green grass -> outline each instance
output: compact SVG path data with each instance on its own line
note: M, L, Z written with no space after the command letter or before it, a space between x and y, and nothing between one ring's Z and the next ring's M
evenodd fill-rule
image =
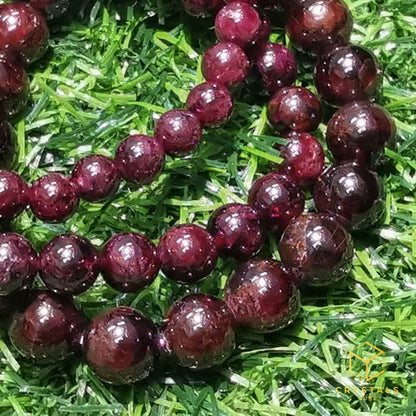
M325 291L311 291L303 294L303 306L298 320L289 328L274 335L264 336L247 333L239 334L239 346L229 361L220 368L202 374L172 369L167 374L160 370L143 382L131 387L116 387L103 384L76 358L55 365L41 366L19 357L3 332L0 341L0 415L199 415L416 415L416 48L416 3L412 0L348 0L356 21L352 41L368 46L377 54L384 68L384 97L381 101L396 119L399 135L397 151L387 151L389 165L382 173L386 186L388 212L383 224L355 237L356 254L353 269L346 281ZM15 168L30 182L51 169L68 173L76 160L90 153L112 155L118 142L131 132L152 133L155 118L167 109L182 107L191 86L202 81L199 65L201 54L215 39L211 20L198 20L184 16L178 1L141 0L137 6L132 2L95 3L81 10L80 17L71 24L62 25L52 37L50 55L31 69L32 105L23 119L16 121L20 148ZM114 233L130 230L144 233L155 241L171 225L187 221L203 225L216 207L230 201L245 201L248 188L257 176L270 170L270 161L278 161L278 153L271 148L276 140L267 126L265 114L266 95L260 94L257 84L252 80L236 93L235 114L224 127L206 132L199 150L188 158L167 160L166 168L156 182L140 189L124 184L113 199L103 204L82 203L74 216L64 224L48 225L34 219L29 212L15 220L14 229L28 237L38 249L53 236L68 231L88 237L99 247ZM122 295L98 281L93 288L78 298L79 305L91 317L101 310L116 305L133 305L160 322L168 306L184 294L196 290L218 295L235 264L220 261L214 273L197 287L179 287L159 277L151 287L138 295ZM378 394L375 402L362 401L353 388L362 384L348 372L348 351L366 340L386 352L386 372L368 385L391 389L397 385L399 394ZM303 61L299 85L311 86L312 65ZM263 254L277 257L276 242L270 239ZM348 386L352 393L336 393L337 386ZM283 32L274 31L273 40L285 41Z

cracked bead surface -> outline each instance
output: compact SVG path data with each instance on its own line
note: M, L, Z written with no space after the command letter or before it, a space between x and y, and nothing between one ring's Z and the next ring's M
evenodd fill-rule
M281 263L271 259L254 258L238 266L227 281L225 291L225 301L232 312L237 323L256 332L264 333L273 332L288 326L295 318L299 310L300 298L298 290L295 286L292 275L285 271Z
M220 364L226 360L235 348L235 335L233 327L234 322L232 314L225 302L214 297L200 294L187 296L175 303L166 314L166 320L162 329L163 335L166 340L167 347L180 366L196 369L205 369Z
M223 0L182 0L182 4L184 8L189 14L197 16L201 16L203 17L215 12L220 9L223 4Z
M22 212L28 206L28 187L24 180L19 175L12 171L0 170L0 219L11 220Z
M15 134L12 126L6 121L0 121L0 169L8 169L12 165L15 158L16 150L16 143Z
M121 384L127 384L136 382L148 376L153 366L155 349L154 340L155 327L151 321L139 312L129 307L119 307L104 312L92 319L86 331L84 339L84 354L87 362L100 379L108 383Z
M333 215L318 213L308 213L293 219L285 230L279 243L278 248L281 260L289 271L293 272L299 283L314 286L325 286L344 278L348 273L351 267L354 249L351 236Z

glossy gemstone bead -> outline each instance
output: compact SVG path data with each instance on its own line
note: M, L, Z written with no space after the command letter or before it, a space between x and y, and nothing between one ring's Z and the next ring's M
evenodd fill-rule
M256 68L268 90L273 93L285 86L290 86L295 80L297 76L297 64L294 56L287 48L280 44L268 42L261 50L256 60Z
M12 219L23 211L28 206L28 188L26 184L20 176L14 172L10 171L0 170L0 219L4 219L8 220Z
M233 316L224 301L206 295L196 294L187 296L174 304L166 314L166 321L163 327L163 333L168 349L176 360L181 366L196 369L205 369L220 364L227 359L235 347L235 334L233 328Z
M78 198L76 195L75 189L69 179L58 173L50 173L35 181L29 190L30 202L30 206L33 214L41 220L47 222L60 222L69 218L78 206Z
M279 148L281 157L285 160L278 167L278 172L284 174L292 182L303 187L313 184L318 177L322 172L325 160L325 154L322 146L314 137L307 133L301 133L291 132L284 137L289 140L286 145Z
M268 117L271 124L280 132L290 131L303 132L311 132L317 129L321 121L322 115L321 105L319 100L315 95L305 88L301 87L284 87L277 91L273 96L268 105Z
M326 55L322 56L317 62L314 75L315 85L319 94L323 100L333 105L340 106L355 100L363 100L372 99L377 94L382 82L382 72L379 64L372 52L360 46L352 45L336 47Z
M71 9L72 1L70 0L30 0L30 5L34 8L43 12L46 14L47 19L55 19L61 17L67 13ZM16 1L22 1L18 0Z
M74 234L63 234L54 238L44 246L39 255L40 273L42 280L49 289L55 292L60 293L78 294L83 292L89 288L95 281L98 273L98 253L88 240Z
M106 244L101 255L101 267L104 278L108 284L114 288L123 292L138 292L153 282L159 272L160 262L157 257L155 245L143 235L132 233L114 235Z
M308 213L293 219L284 232L279 243L278 248L282 262L289 270L295 274L299 282L307 285L318 286L325 286L344 278L348 273L351 267L353 255L353 243L350 235L334 216L327 214Z
M187 284L193 283L205 277L212 271L216 264L218 254L215 246L213 237L204 229L198 226L190 224L186 224L173 227L166 232L161 238L157 250L158 257L161 262L161 268L165 276L180 283Z
M179 156L187 154L193 151L198 145L202 136L202 128L198 119L194 113L186 110L170 110L163 114L157 122L155 128L155 137L160 140L166 153L172 156Z
M77 347L77 343L80 331L82 331L85 325L85 318L75 308L70 298L64 297L45 291L39 291L32 295L30 304L23 310L15 314L14 318L9 330L9 336L13 344L22 355L38 360L47 361L57 361L65 358L73 352Z
M31 5L22 2L11 4L4 4L0 5L0 19L1 23L0 30L0 50L10 49L20 55L25 62L29 63L34 61L41 57L46 50L49 34L46 21L42 13L35 9Z
M13 162L15 158L16 148L15 134L12 127L8 122L4 121L0 121L0 169L9 169Z
M195 114L203 127L208 126L214 127L229 119L233 109L233 103L231 95L227 89L222 85L209 82L205 82L193 88L190 92L187 99L186 106L187 109Z
M110 158L99 155L91 155L81 159L75 166L72 172L71 181L74 185L78 196L90 202L96 202L104 200L114 194L117 190L120 182L120 178L114 162Z
M210 14L215 12L220 9L223 4L223 0L182 0L182 4L184 8L189 14L202 17Z
M319 56L336 45L342 45L347 43L351 34L353 22L352 17L347 5L341 0L304 0L306 1L296 3L290 10L287 27L287 31L290 38L295 47L307 53Z
M374 152L381 152L386 146L391 146L395 143L396 129L395 122L386 110L379 105L365 101L359 101L347 104L339 109L333 116L328 123L326 135L326 139L329 149L337 160L354 160L362 154L368 155Z
M17 291L30 287L37 270L37 259L36 254L29 241L21 235L14 233L0 233L0 296L5 296Z
M260 178L254 182L249 192L248 200L250 205L257 211L262 223L264 229L275 233L279 233L285 229L291 219L301 214L304 208L304 196L300 189L293 184L284 176L277 173L271 173Z
M221 255L234 257L237 261L243 261L251 257L259 251L263 243L262 232L258 215L256 211L248 205L233 203L222 206L213 212L209 220L207 229L214 238L217 249Z
M237 323L254 331L264 333L273 332L288 326L295 318L299 310L300 298L298 290L294 284L293 277L283 269L282 264L271 259L254 258L238 266L228 280L225 289L225 301L232 312Z
M133 182L137 184L148 184L160 173L164 166L165 160L165 153L161 141L156 138L144 135L134 135L128 137L120 143L116 151L115 163L120 174L126 181Z
M153 366L155 347L153 338L155 331L153 323L143 315L129 307L119 307L107 311L94 318L90 323L85 334L84 349L87 362L100 379L108 383L121 384L133 383L147 377Z

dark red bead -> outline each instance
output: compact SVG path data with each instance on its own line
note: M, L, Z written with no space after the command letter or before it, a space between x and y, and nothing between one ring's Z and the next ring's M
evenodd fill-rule
M207 229L214 238L215 244L221 255L234 257L237 261L243 261L251 257L259 251L263 243L262 232L258 215L256 211L248 205L233 203L222 206L213 212L209 220Z
M16 150L16 144L15 135L14 131L12 127L8 122L4 121L0 121L0 169L9 169L12 164L15 158Z
M83 292L89 288L95 281L98 273L98 253L88 240L74 234L63 234L54 238L44 246L39 255L40 273L42 280L49 289L55 292L60 293L78 294Z
M0 219L4 219L8 220L12 219L23 211L28 206L28 189L27 185L19 175L11 171L0 170Z
M164 166L165 162L165 153L161 141L157 138L144 135L134 135L128 137L120 143L116 151L115 163L120 174L126 181L133 182L137 184L145 184L149 183L160 173Z
M261 76L264 83L268 90L273 93L283 87L292 85L297 76L297 64L294 56L284 45L268 42L261 50L256 59L256 66L257 70Z
M153 282L159 272L160 262L156 253L156 247L152 242L142 235L133 233L126 233L113 236L106 244L101 255L101 267L104 278L108 284L114 288L123 292L138 292Z
M42 56L46 50L49 34L46 21L42 13L35 9L30 5L23 2L7 4L0 5L0 19L1 23L0 30L0 50L4 50L9 49L19 54L25 61L29 63L34 61Z
M284 176L277 173L271 173L260 178L254 182L250 190L248 199L249 203L257 212L265 229L275 233L279 233L284 230L292 218L296 217L303 212L305 199L303 194L298 187L293 184Z
M368 50L360 46L352 45L337 47L319 59L316 65L314 77L316 87L318 92L322 99L332 105L341 106L355 100L366 100L375 97L382 83L382 72L378 62L374 55Z
M303 132L311 132L317 129L321 121L322 115L321 105L319 100L315 95L305 88L301 87L284 87L277 91L270 100L268 107L268 117L271 124L280 132L290 131Z
M353 256L353 243L350 235L334 216L327 214L308 213L293 219L284 232L279 243L278 248L282 262L289 270L293 272L300 283L316 286L322 286L330 284L344 278L350 270Z
M229 119L232 113L233 107L233 103L231 95L227 89L222 85L209 82L205 82L193 88L189 94L186 103L186 108L196 115L202 126L210 126L214 127Z
M78 196L90 202L98 202L110 197L117 191L120 182L120 178L114 162L110 158L100 155L91 155L81 159L74 167L71 177L71 181L75 186Z
M322 172L325 160L325 154L322 146L314 137L307 133L300 133L292 132L286 135L288 142L286 145L279 148L281 157L285 160L278 167L278 172L284 174L292 182L303 187L313 184Z
M41 220L47 222L60 222L69 218L78 206L78 198L76 194L75 189L69 179L58 173L50 173L35 181L29 190L30 200L30 206L33 214Z
M41 291L33 294L29 305L22 311L15 314L13 321L9 330L9 336L13 344L19 351L23 355L37 360L50 361L57 361L67 357L75 350L80 331L82 331L85 325L85 319L75 308L69 298L63 297L49 292Z
M107 311L94 318L90 323L85 335L84 348L87 362L100 379L108 383L121 384L133 383L147 377L153 366L155 347L153 338L155 331L153 323L139 312L129 307L119 307Z
M161 268L165 276L180 283L186 284L193 283L205 277L212 271L216 264L218 254L215 246L213 237L204 229L198 226L190 224L186 224L173 227L169 230L161 237L157 250L158 257L161 262Z
M37 259L36 254L29 241L21 235L14 233L0 233L0 296L5 296L17 291L30 287L37 271Z
M227 359L235 347L235 334L233 328L233 317L225 302L217 298L199 294L187 296L174 304L166 314L166 321L163 327L163 335L166 340L167 348L181 366L196 369L203 369L218 365Z
M48 19L53 19L61 17L67 13L71 8L72 0L30 0L30 4L32 7L45 13ZM22 1L18 0L16 1Z
M166 153L172 156L179 156L187 154L193 151L198 145L202 136L202 128L198 119L194 113L186 110L170 110L163 114L156 124L154 136L160 140Z
M223 4L223 0L182 0L183 7L189 14L197 16L201 16L203 17L215 12L220 9Z
M319 56L336 45L343 45L347 43L351 35L353 20L347 5L341 0L307 0L297 3L291 8L287 25L287 32L294 46L304 52Z
M254 331L264 333L273 332L288 326L294 319L298 313L300 302L300 297L291 275L283 269L282 264L272 259L267 259L254 258L238 266L228 280L225 289L225 301L232 312L237 323Z

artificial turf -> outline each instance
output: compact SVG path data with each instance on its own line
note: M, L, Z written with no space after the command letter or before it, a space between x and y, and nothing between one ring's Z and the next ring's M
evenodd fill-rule
M2 331L0 341L0 415L192 415L416 415L416 226L416 3L412 0L349 0L355 22L352 41L366 46L376 53L384 69L384 97L378 100L393 114L399 129L397 151L387 150L387 163L380 172L385 182L387 214L383 222L364 233L354 235L356 254L352 271L344 282L326 290L303 292L301 314L292 326L273 335L240 334L236 351L224 365L208 372L192 373L171 366L157 369L152 377L133 386L120 387L103 384L77 357L57 364L42 366L19 356ZM185 16L178 0L143 0L136 2L117 1L80 4L72 22L61 22L53 31L49 55L30 69L32 99L27 114L14 122L18 132L19 155L14 167L29 182L52 170L69 173L75 161L91 152L112 156L119 141L132 132L152 133L156 118L166 110L183 106L190 88L203 81L199 65L202 52L215 41L212 18L201 20ZM251 79L235 92L235 111L230 121L220 128L206 132L198 151L186 158L167 159L166 168L153 184L140 188L124 184L112 199L102 204L81 203L75 215L63 224L51 225L40 222L27 212L14 221L13 229L24 234L38 249L53 236L63 232L73 232L88 237L98 248L113 234L124 231L142 232L155 241L171 225L187 222L205 225L210 213L217 207L230 201L245 202L248 188L256 177L270 171L270 162L279 162L279 153L271 147L278 140L267 125L265 108L268 98L255 79ZM143 311L159 323L170 304L186 293L198 291L218 295L235 264L221 260L212 275L200 284L190 287L177 286L160 276L148 289L137 295L120 294L98 280L94 287L76 299L90 318L101 310L117 305L131 305ZM384 391L373 395L376 401L363 400L363 394L354 388L365 384L348 372L348 351L367 340L385 352L386 372L367 383ZM297 84L312 88L312 63L302 57ZM270 238L262 254L279 259L275 241ZM288 43L282 31L276 29L271 38L276 41ZM322 139L326 126L322 124L317 135Z

